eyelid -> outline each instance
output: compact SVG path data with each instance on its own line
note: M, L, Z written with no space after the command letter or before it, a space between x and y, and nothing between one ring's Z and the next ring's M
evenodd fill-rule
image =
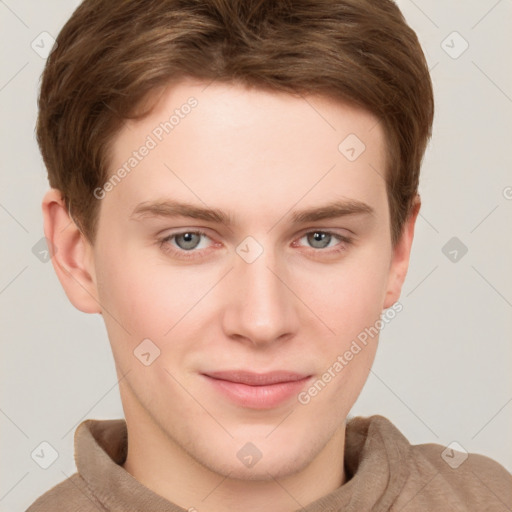
M195 234L206 237L212 240L212 236L209 233L209 231L202 228L191 228L189 229L181 229L178 231L168 232L164 235L160 236L160 240L164 240L171 239L175 237L189 233L191 234Z
M312 227L299 231L298 239L299 238L307 234L317 232L326 233L330 234L334 236L349 238L356 236L354 232L346 228L333 228L327 227L325 228ZM342 229L343 232L338 232L338 229Z
M349 235L345 235L333 230L329 229L318 229L314 228L312 229L308 229L303 232L297 237L297 241L309 234L314 233L322 233L327 234L338 240L340 244L344 244L348 245L353 243L354 241L353 237ZM319 254L323 252L324 254L334 253L343 249L336 249L336 245L334 248L326 249L322 249L308 248L312 251ZM297 243L294 240L293 244Z

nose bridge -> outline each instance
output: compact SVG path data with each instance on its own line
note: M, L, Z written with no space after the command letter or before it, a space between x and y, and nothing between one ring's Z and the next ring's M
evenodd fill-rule
M256 344L263 344L271 342L293 330L293 298L291 293L284 284L286 277L282 261L271 247L265 247L254 239L249 237L236 248L237 253L231 279L234 292L229 302L230 308L225 317L226 324L225 328L229 334L245 338Z

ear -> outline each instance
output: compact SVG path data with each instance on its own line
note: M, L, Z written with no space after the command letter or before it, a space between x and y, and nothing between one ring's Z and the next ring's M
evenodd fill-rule
M92 247L70 216L60 191L56 189L50 189L43 198L42 207L44 223L44 233L48 243L54 269L61 284L70 302L79 310L88 313L101 313L101 308L99 303L95 280Z
M414 234L415 223L421 206L421 200L419 195L416 195L408 218L404 224L401 235L393 251L392 259L389 271L388 283L386 293L384 305L384 309L391 307L399 298L401 293L401 289L408 270L410 255Z

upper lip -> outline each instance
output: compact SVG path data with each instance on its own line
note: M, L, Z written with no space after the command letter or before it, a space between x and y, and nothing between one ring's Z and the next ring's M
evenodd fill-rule
M220 371L204 373L207 376L211 378L249 385L258 386L270 385L280 383L293 382L307 378L309 375L293 372L280 370L263 373L258 373L242 370L231 370L229 371Z

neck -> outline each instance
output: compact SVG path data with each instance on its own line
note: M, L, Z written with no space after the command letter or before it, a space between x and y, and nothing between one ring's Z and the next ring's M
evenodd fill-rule
M331 453L340 453L340 441L344 437L339 434L334 436L319 456L304 471L279 479L269 476L268 480L237 480L218 474L199 464L180 448L169 442L166 451L160 450L159 441L151 443L153 449L148 449L148 444L140 445L137 439L149 439L144 433L141 437L132 430L128 436L129 448L127 458L123 466L133 477L157 494L177 505L191 511L198 510L202 512L225 512L229 510L244 510L244 512L260 512L264 510L284 512L293 512L332 492L345 482L342 458L334 458Z
M247 512L266 510L270 512L293 512L340 487L346 480L343 461L345 432L345 423L337 430L313 460L305 467L298 471L290 470L284 476L277 478L268 473L266 479L249 480L231 478L227 475L214 471L197 461L154 422L140 404L130 401L130 405L124 404L125 415L128 428L128 446L127 457L123 467L137 480L151 490L174 504L191 511L212 512L225 512L231 510L243 510Z

